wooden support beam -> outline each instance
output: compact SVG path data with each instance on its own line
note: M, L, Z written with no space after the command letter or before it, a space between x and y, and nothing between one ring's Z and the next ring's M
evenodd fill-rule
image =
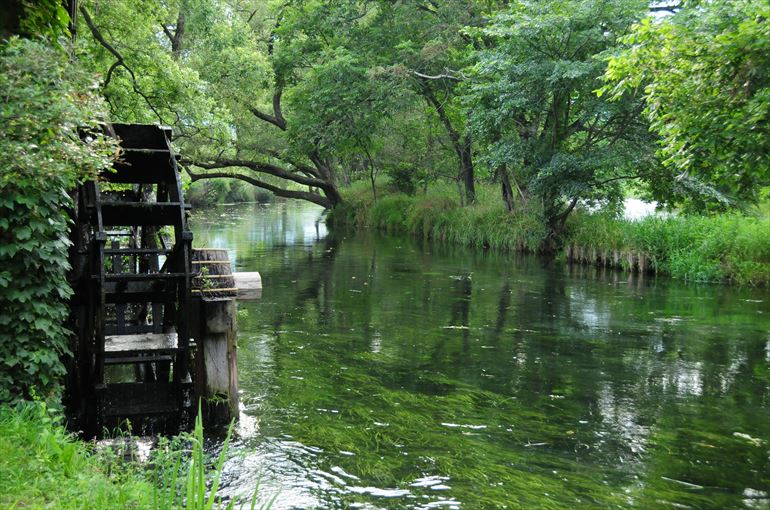
M236 295L238 300L245 300L260 299L262 292L262 280L259 272L237 272L233 274L235 282L235 287L238 289Z
M224 298L211 298L201 297L195 299L193 307L201 322L194 330L197 349L195 372L196 397L200 398L203 412L204 425L211 426L227 425L231 419L238 417L238 386L236 328L236 302L232 297Z

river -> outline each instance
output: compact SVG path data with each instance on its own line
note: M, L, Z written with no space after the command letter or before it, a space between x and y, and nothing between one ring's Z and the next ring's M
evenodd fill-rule
M249 497L259 482L261 502L278 493L274 508L770 508L770 291L713 285L687 285L665 278L640 278L593 268L571 268L534 257L445 246L371 232L328 233L316 207L297 203L221 207L197 212L192 220L196 247L228 248L236 271L261 271L264 288L262 300L239 303L238 359L242 418L223 474L223 495Z

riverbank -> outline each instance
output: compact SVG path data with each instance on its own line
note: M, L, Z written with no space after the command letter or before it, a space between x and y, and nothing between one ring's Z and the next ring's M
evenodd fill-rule
M105 452L99 453L85 443L74 438L62 426L52 419L44 405L39 403L28 403L18 408L0 407L0 508L39 508L72 509L91 508L104 510L153 507L152 495L157 491L141 472L127 464L110 458Z
M689 216L649 217L638 220L619 219L606 214L577 211L568 219L558 258L569 262L610 267L633 272L648 272L694 282L718 282L760 286L770 285L770 219L735 215L700 217ZM478 200L479 205L463 207L445 190L412 196L380 193L377 201L372 200L371 191L353 187L345 195L345 202L330 213L328 222L331 227L369 227L480 248L538 253L546 240L547 234L542 217L536 210L508 214L501 205L483 205L500 201ZM481 193L493 193L491 189L481 189Z
M199 417L193 431L173 438L160 438L148 458L141 462L135 449L135 438L119 435L115 445L97 445L77 440L42 402L23 402L14 407L0 406L0 508L125 510L132 509L175 510L209 510L213 508L232 509L256 506L254 502L231 500L223 503L217 494L224 461L227 455L230 433L226 438L217 458L211 459L204 453L203 428ZM258 508L266 510L272 505L272 500Z

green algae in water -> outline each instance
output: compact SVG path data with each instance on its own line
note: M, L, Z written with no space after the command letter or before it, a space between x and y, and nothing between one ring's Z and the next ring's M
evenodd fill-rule
M591 268L571 269L532 258L427 245L411 240L350 233L327 235L313 208L281 205L259 210L231 208L220 212L238 220L220 227L216 222L195 221L196 244L231 248L237 270L260 270L265 285L262 301L238 303L248 314L239 317L239 369L246 424L255 417L260 423L232 447L237 451L226 470L225 492L247 494L259 476L266 499L277 489L281 494L274 508L347 507L400 508L767 508L770 476L770 296L766 291L711 286L686 286L666 280L641 280Z

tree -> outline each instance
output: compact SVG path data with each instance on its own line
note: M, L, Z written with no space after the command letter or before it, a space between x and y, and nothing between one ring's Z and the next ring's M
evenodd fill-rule
M271 71L275 34L260 40L263 18L255 16L263 7L261 2L229 2L214 0L180 0L167 2L84 2L79 10L90 37L79 40L78 51L81 58L104 75L103 90L115 120L130 122L157 122L173 126L177 134L176 140L187 156L185 163L193 180L220 177L231 177L243 180L281 196L306 199L329 208L340 200L332 169L322 153L307 154L293 149L287 131L290 126L282 110L284 79ZM261 103L271 80L275 84L269 110ZM204 172L192 171L195 167L214 171ZM265 126L273 132L266 136Z
M329 208L340 202L339 183L362 173L373 181L381 170L430 166L424 175L440 175L448 155L455 154L465 202L475 200L472 138L465 128L465 111L456 99L458 78L453 70L463 67L467 38L460 33L461 26L478 23L481 10L470 0L436 3L347 0L336 2L309 0L265 2L254 0L170 0L163 2L140 1L134 2L83 2L80 11L87 29L79 42L79 55L104 75L104 92L116 120L165 123L174 127L192 180L230 176L267 189L280 196L305 199ZM403 147L408 144L418 148L406 155Z
M472 77L464 99L471 111L471 128L482 148L483 161L501 177L504 197L510 208L528 206L534 199L541 208L551 233L552 242L557 242L567 217L580 201L618 202L622 197L621 181L642 178L651 173L654 163L647 126L640 117L641 103L630 96L614 103L595 94L607 66L601 56L615 47L634 22L644 15L646 4L637 0L584 1L580 0L550 0L539 2L519 0L493 17L487 26L469 31L479 48L474 55L475 64L467 71Z
M652 130L662 138L660 153L664 164L676 177L671 186L658 189L658 199L682 203L695 210L724 209L741 203L754 202L761 187L770 185L770 20L770 3L750 0L714 0L710 1L687 1L675 14L659 19L644 19L625 40L625 49L610 59L606 77L609 83L603 90L615 99L638 95L645 99L644 113L650 122Z
M438 124L444 132L456 160L457 170L455 178L461 185L461 202L471 205L476 199L473 135L467 128L467 110L459 101L460 84L466 78L460 71L468 62L470 38L462 31L465 26L477 26L484 23L487 10L505 2L478 2L471 0L451 0L439 2L418 0L409 2L395 2L381 1L377 26L380 35L371 57L403 80L403 84L427 104L435 119L427 119Z

